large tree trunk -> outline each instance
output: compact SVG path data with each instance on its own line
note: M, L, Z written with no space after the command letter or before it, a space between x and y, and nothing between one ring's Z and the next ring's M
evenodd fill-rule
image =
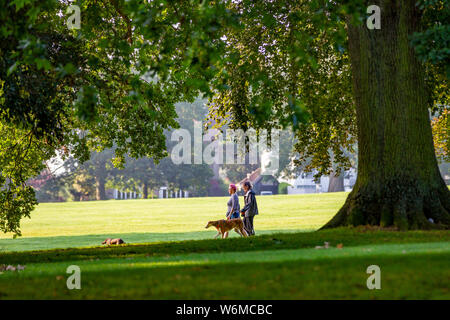
M345 191L344 184L344 173L342 170L341 172L338 176L334 170L330 175L329 177L329 181L328 192L340 192Z
M106 200L105 181L101 177L97 177L95 178L96 184L96 200Z
M358 177L353 190L349 195L344 205L334 218L323 227L326 228L347 225L366 225L393 226L403 230L410 229L449 228L450 194L439 172L434 150L428 109L429 97L424 81L424 71L409 43L409 35L419 29L420 13L415 6L416 0L375 0L370 3L381 6L381 30L369 30L366 25L354 27L348 24L349 48L352 70L358 129ZM430 217L435 223L429 222Z

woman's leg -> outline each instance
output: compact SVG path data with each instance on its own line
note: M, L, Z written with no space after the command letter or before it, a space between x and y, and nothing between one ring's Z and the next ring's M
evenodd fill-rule
M250 235L255 235L254 227L253 222L254 216L250 216L249 219L249 226L251 233Z
M248 235L252 235L251 234L249 227L249 217L244 216L243 221L244 229Z
M253 220L254 216L250 216L248 217L244 217L244 226L245 230L249 236L255 235L253 225Z

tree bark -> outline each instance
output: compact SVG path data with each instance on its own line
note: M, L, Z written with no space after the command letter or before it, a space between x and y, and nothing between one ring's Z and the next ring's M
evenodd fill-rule
M415 6L416 0L379 0L369 3L381 6L381 30L369 30L366 25L358 26L348 25L349 49L353 78L353 87L356 106L358 133L358 175L356 183L343 206L334 218L322 228L327 228L348 225L375 225L384 227L393 226L401 230L416 229L450 228L450 193L439 172L434 149L428 107L430 106L429 93L425 85L423 68L409 44L409 36L415 31L419 30L421 14Z
M96 184L96 200L106 200L106 199L105 180L101 178L97 177L95 178Z
M334 171L330 174L329 179L328 193L329 192L341 192L345 191L344 184L344 172L341 172L338 176Z
M142 189L143 195L143 199L148 199L148 183L143 183Z

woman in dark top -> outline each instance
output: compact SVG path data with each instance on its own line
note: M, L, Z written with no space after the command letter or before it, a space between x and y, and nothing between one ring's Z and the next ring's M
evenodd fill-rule
M252 188L251 182L247 181L242 185L245 193L244 198L244 207L242 208L241 213L244 217L243 220L244 228L249 236L255 235L254 227L253 224L254 216L258 214L258 208L255 195L256 195Z

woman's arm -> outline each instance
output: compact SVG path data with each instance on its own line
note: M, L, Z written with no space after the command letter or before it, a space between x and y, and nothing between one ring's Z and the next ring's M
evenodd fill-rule
M244 206L241 210L241 212L245 212L250 208L251 204L251 193L250 193L247 198L247 201Z
M230 217L233 211L232 210L233 206L231 205L230 207L230 200L232 204L233 202L231 198L227 203L227 210L226 215L227 219Z

